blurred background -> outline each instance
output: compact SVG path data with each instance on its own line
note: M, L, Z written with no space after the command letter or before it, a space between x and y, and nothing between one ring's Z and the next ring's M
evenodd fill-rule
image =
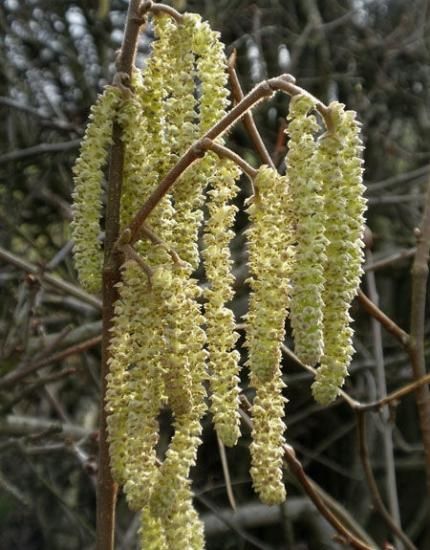
M113 75L115 55L120 45L128 1L2 0L0 8L0 549L41 550L93 549L95 524L95 480L99 386L100 300L80 290L73 265L70 236L72 169L91 104ZM409 330L411 262L415 244L414 229L420 222L430 167L430 45L428 0L265 0L252 2L245 0L171 1L177 9L198 12L220 31L228 54L237 49L237 71L246 92L261 80L289 71L301 85L325 102L337 99L356 111L363 125L369 227L372 236L362 288L403 329ZM207 549L340 549L332 531L287 473L288 499L280 508L260 505L250 486L247 429L236 448L226 451L237 509L236 515L230 510L216 437L206 417L203 443L193 475L197 508L207 523ZM356 531L362 529L378 548L394 538L374 508L360 462L354 413L341 401L326 409L314 403L310 391L311 376L290 358L285 356L287 438L309 474L332 498L332 505ZM413 394L407 396L389 413L369 413L366 432L370 461L384 502L418 548L430 548L425 532L429 511L426 503L424 461ZM346 391L357 400L368 402L411 381L411 371L406 351L366 315L357 301L352 310L356 328L355 355ZM288 98L280 94L255 110L255 119L271 156L282 173L286 146L285 130ZM237 219L234 249L237 294L233 307L238 319L245 312L247 296L243 231L248 221L242 212ZM120 495L118 510L118 550L135 549L138 523ZM239 124L229 137L230 146L255 166L260 162L243 127ZM142 36L137 61L143 65L153 37L150 25ZM248 183L243 181L240 203L250 194Z

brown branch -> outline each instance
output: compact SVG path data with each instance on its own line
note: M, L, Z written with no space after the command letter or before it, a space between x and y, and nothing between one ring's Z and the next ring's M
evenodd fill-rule
M201 145L205 150L209 150L215 153L218 157L222 158L226 158L232 161L239 166L239 167L252 181L257 176L258 170L254 168L241 157L230 149L208 138L203 138L201 141Z
M123 176L124 154L124 146L122 140L122 130L118 122L114 122L112 146L110 157L106 211L106 221L105 250L103 272L103 306L102 315L103 325L102 344L100 420L99 460L98 464L97 495L96 550L113 550L114 546L115 520L115 510L117 487L112 477L110 467L109 448L107 438L107 428L105 406L105 399L107 387L106 377L109 371L109 362L110 352L109 348L112 324L114 313L114 304L118 295L116 286L120 279L121 252L115 246L119 233L120 203ZM130 80L141 25L144 21L140 0L130 0L122 45L117 64L118 73L126 76Z
M142 8L149 11L156 16L161 14L165 14L169 16L174 19L177 23L181 24L183 22L183 18L182 14L170 6L165 5L163 4L155 3L148 1L143 3Z
M416 251L415 246L414 248L403 250L384 258L380 260L369 262L364 265L364 272L374 271L388 267L390 267L394 264L402 261L415 255Z
M0 411L0 415L3 415L9 412L12 407L25 398L30 395L39 388L62 379L66 377L76 373L76 369L72 367L52 374L48 376L41 378L26 388L21 392L8 401L5 405L1 407Z
M387 331L391 334L407 349L409 348L410 336L391 319L375 304L364 294L362 290L359 290L358 295L358 300L368 314L370 315L382 324Z
M9 374L0 379L0 389L4 389L16 384L18 382L29 375L48 365L61 362L66 358L70 356L79 354L99 344L102 338L101 336L96 336L94 337L67 348L50 356L41 359L31 364L24 368Z
M366 432L365 415L363 411L357 411L357 425L359 448L360 457L368 486L375 509L381 516L390 530L394 533L396 537L402 541L405 547L409 550L417 550L415 546L403 531L396 523L386 508L381 496L371 467L368 448L366 438Z
M255 123L252 113L249 111L244 115L243 122L245 127L255 148L263 162L274 169L276 169L272 159L263 141ZM237 53L235 49L228 59L227 68L231 85L233 98L237 104L243 99L244 95L237 73L235 69Z
M403 397L417 390L422 385L430 384L430 374L428 374L418 380L407 385L399 389L394 391L382 398L376 401L370 403L364 404L359 404L355 408L363 411L372 410L376 410L381 408L386 405L394 404L398 401Z
M311 96L324 119L328 128L332 127L330 110L327 106L293 83L294 78L286 74L260 83L252 90L234 107L227 113L200 139L193 143L178 161L176 165L169 171L139 210L130 223L124 230L117 244L126 243L133 244L137 239L142 225L160 201L186 170L199 158L206 154L202 144L206 138L213 140L225 132L236 123L252 108L259 102L269 98L277 91L282 91L290 95L302 94Z
M410 340L409 353L413 374L416 381L422 379L426 374L424 347L424 336L425 316L429 253L430 249L430 183L429 181L424 212L420 229L416 231L417 241L417 249L412 268L412 286ZM420 385L416 392L416 400L424 449L427 480L427 490L430 497L430 391L427 385Z

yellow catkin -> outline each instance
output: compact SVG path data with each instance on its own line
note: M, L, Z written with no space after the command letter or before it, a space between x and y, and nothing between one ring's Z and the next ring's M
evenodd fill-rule
M254 488L262 501L269 505L279 504L285 500L286 494L285 486L283 482L283 450L285 426L283 419L284 415L284 407L286 400L281 393L285 385L282 380L282 374L278 366L270 380L262 382L259 378L251 376L250 383L257 390L252 407L253 428L251 433L252 439L250 446L251 460L251 467L250 472Z
M159 469L156 491L154 490L151 505L154 516L166 516L178 498L177 490L182 486L183 480L188 478L190 469L195 463L198 446L201 442L200 437L202 431L200 420L206 410L204 381L207 379L206 360L207 353L204 349L206 337L202 327L203 319L196 299L201 292L193 279L181 277L181 269L187 269L175 266L179 271L173 279L172 292L176 294L181 293L181 299L178 303L176 330L180 330L186 340L187 347L186 364L181 366L182 369L186 368L190 374L189 383L192 405L187 411L182 414L175 415L174 424L174 434L163 463ZM175 279L180 288L175 291ZM176 372L172 372L171 377L176 376ZM166 379L166 386L171 383Z
M248 364L254 376L262 380L270 380L280 363L281 357L280 345L285 335L284 325L288 306L288 283L292 267L294 234L292 226L292 219L288 189L288 180L267 166L261 166L254 183L256 191L248 210L252 226L247 230L251 292L249 310L246 316L247 325L246 342L249 357Z
M142 550L170 550L167 543L163 525L160 519L153 517L148 507L142 510L140 520L139 536Z
M183 82L189 82L191 77L199 82L198 86L194 90L194 95L199 97L199 103L193 105L188 100L188 123L184 126L186 139L191 137L191 129L194 133L193 141L201 136L222 117L228 104L226 59L223 46L219 39L219 33L214 32L207 23L202 21L198 14L184 14L184 32L191 43L192 58L194 65L194 70ZM217 160L213 157L207 155L189 169L176 186L173 193L177 211L176 218L178 222L175 245L181 257L192 265L195 270L198 266L199 260L197 242L199 228L203 219L204 190L208 183L210 178L215 175ZM193 115L195 125L190 125L190 119ZM183 129L179 128L182 136ZM189 146L190 142L183 145Z
M231 272L232 262L229 245L234 233L231 228L234 222L237 207L229 203L237 194L238 189L235 180L241 173L231 161L220 161L217 165L217 172L211 183L211 188L208 192L209 199L208 204L209 217L205 225L203 256L205 269L209 287L205 294L207 301L205 307L206 329L209 355L211 406L215 428L222 442L228 446L235 445L240 434L239 393L239 365L240 353L234 348L239 336L235 330L236 325L233 312L226 305L233 297L233 286L234 278Z
M285 487L282 480L282 460L285 425L283 421L285 399L282 394L284 385L280 368L281 356L280 346L285 334L285 319L287 315L288 297L288 282L292 267L293 257L292 247L294 239L290 201L288 193L288 181L274 170L262 165L255 179L255 194L248 210L251 222L248 232L248 241L251 295L247 321L246 344L249 356L250 382L256 393L252 408L253 424L251 450L251 474L254 488L264 503L271 504L282 502L285 498Z
M328 259L325 271L326 285L323 298L325 304L323 324L324 328L325 350L312 388L315 399L323 404L328 404L336 398L347 374L347 370L353 353L351 319L349 313L350 305L357 292L362 271L364 218L366 202L363 196L362 171L360 128L353 111L345 111L342 104L335 102L330 105L334 129L323 136L320 145L322 161L321 167L324 179L324 186L326 221L326 234L330 242L327 248Z
M290 315L295 344L295 353L302 362L313 366L319 361L324 348L322 323L323 307L324 271L326 260L325 252L327 241L324 230L325 220L323 189L319 167L319 156L314 134L320 129L315 116L308 113L315 107L314 100L306 95L296 95L291 100L290 105L288 133L290 137L289 142L289 149L286 159L287 174L290 182L290 191L296 223L296 237L295 266L291 278L291 292Z
M171 144L167 141L165 129L166 122L165 109L165 101L170 92L169 80L172 72L172 61L170 53L176 27L168 17L159 17L155 23L155 32L158 39L154 43L152 52L143 71L134 68L132 79L133 96L121 109L121 118L125 148L124 179L121 206L121 220L123 226L130 221L139 206L143 205L172 164ZM169 244L171 240L174 213L169 194L160 201L150 216L147 223L163 241ZM167 257L159 255L160 249L156 250L144 239L137 244L138 251L145 256L148 262L163 263ZM154 258L147 258L148 249L156 253Z
M139 510L148 503L157 471L156 454L155 450L159 435L158 414L165 401L161 356L163 352L162 331L158 317L152 314L163 304L159 289L150 289L146 274L135 261L129 260L123 268L123 281L120 287L120 297L115 306L114 335L111 344L110 372L108 377L107 403L106 407L112 467L118 463L122 468L119 478L123 485L130 507ZM122 379L119 362L124 362L116 347L119 331L124 330L122 319L127 319L128 349L125 353L125 363L122 369ZM125 400L126 395L126 414L120 406Z
M120 89L108 85L92 107L84 137L81 143L80 154L73 168L75 189L73 195L73 210L72 233L74 244L74 260L82 286L91 292L99 292L101 288L102 258L101 243L99 239L102 204L102 190L103 170L107 159L108 149L112 140L112 127L121 96Z

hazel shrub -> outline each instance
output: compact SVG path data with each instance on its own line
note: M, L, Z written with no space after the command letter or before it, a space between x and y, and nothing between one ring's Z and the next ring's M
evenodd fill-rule
M204 150L160 200L134 240L123 238L136 214L173 167L204 135L230 111L227 62L219 35L196 14L186 14L177 22L163 12L152 17L156 39L144 69L133 67L129 82L107 87L93 108L74 170L75 179L73 232L75 260L81 284L94 293L100 290L102 267L101 219L103 181L114 124L120 127L124 158L120 219L122 237L114 246L122 261L110 337L106 400L107 425L111 468L114 479L122 486L130 508L140 512L139 539L144 550L204 549L204 528L194 507L190 469L195 465L202 434L202 420L209 407L220 442L234 447L240 436L240 360L245 354L252 400L251 463L250 474L255 491L265 504L276 505L287 498L283 475L286 387L283 377L281 347L285 340L285 323L290 317L298 358L311 366L320 363L312 389L315 398L324 405L336 398L345 378L353 351L349 309L359 285L363 257L362 244L365 204L362 181L361 140L355 114L336 101L325 108L326 129L316 112L320 104L309 94L293 92L288 118L289 140L285 175L266 165L247 169L230 154L225 158ZM245 324L244 354L237 348L238 332L235 316L229 304L235 296L231 242L233 237L241 172L245 170L253 178L253 194L245 204L250 226L246 230L250 292ZM159 415L167 409L171 415L173 434L165 449L160 447ZM224 139L218 136L217 145L224 145Z

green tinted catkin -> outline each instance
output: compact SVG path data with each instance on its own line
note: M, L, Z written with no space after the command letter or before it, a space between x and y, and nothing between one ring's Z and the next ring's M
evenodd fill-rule
M296 95L291 100L290 105L288 133L290 137L288 153L286 157L287 174L289 179L292 207L295 217L297 242L295 252L295 266L291 276L291 290L290 315L295 344L295 353L301 361L312 366L319 362L323 349L322 313L323 309L324 268L326 260L325 250L327 243L325 235L325 216L323 190L318 160L319 158L314 136L319 128L315 116L308 114L315 106L314 100L306 95Z
M325 305L323 322L325 343L325 350L312 388L315 399L323 404L328 404L336 398L344 381L353 351L351 321L349 311L351 303L357 292L362 271L363 251L364 216L366 201L363 196L362 171L360 128L353 111L345 111L342 104L335 102L329 105L334 129L326 133L321 139L320 147L322 160L321 165L324 181L324 188L326 219L326 234L330 242L327 248L328 259L325 271L326 285L323 296Z
M240 434L239 395L239 365L240 353L234 348L238 338L233 311L225 306L233 297L233 284L234 278L231 272L232 262L229 245L234 233L231 228L234 222L237 207L229 203L237 194L238 188L234 180L240 175L238 168L230 161L220 161L216 164L217 170L211 181L211 188L208 192L208 208L209 216L204 229L204 247L202 253L209 286L205 294L207 302L205 306L206 330L208 344L211 394L211 407L215 428L222 442L228 446L235 445Z
M108 149L112 141L112 128L118 106L121 99L121 92L117 87L107 86L91 109L89 120L81 145L80 154L74 166L74 179L72 235L74 242L74 260L82 286L91 292L99 292L101 288L102 264L103 259L99 235L101 231L100 224L102 205L102 191L103 169L107 161Z
M285 399L281 393L285 386L280 368L281 356L280 347L284 337L288 303L288 283L293 263L293 254L292 247L294 240L290 201L288 193L288 181L274 170L263 165L259 170L254 182L255 192L252 203L248 208L251 225L248 231L248 241L251 295L250 299L249 312L246 317L246 344L249 354L250 382L256 393L252 408L253 424L251 450L251 475L254 487L262 501L268 504L281 503L285 498L285 487L282 480L282 462L285 425L283 421Z

